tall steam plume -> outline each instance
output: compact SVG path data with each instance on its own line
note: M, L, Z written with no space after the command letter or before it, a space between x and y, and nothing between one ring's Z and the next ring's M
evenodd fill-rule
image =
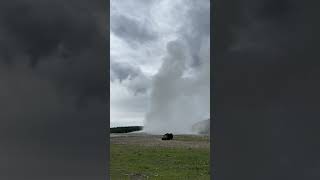
M209 38L204 38L200 40L200 46L197 52L198 64L194 66L194 58L188 45L188 40L184 38L180 38L167 44L167 53L163 60L163 64L153 79L150 104L150 109L146 116L145 127L146 132L158 134L159 133L171 132L176 133L192 133L192 126L196 123L202 120L208 119L210 115L210 69Z

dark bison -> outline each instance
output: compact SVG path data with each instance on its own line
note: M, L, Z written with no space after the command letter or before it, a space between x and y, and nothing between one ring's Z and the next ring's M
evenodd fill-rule
M173 138L173 134L171 133L167 133L163 135L162 140L172 140Z

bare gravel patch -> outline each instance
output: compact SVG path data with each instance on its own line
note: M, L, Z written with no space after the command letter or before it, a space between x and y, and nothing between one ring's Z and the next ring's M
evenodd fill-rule
M210 146L210 141L208 136L200 135L174 135L174 136L173 140L161 140L162 136L163 135L154 135L142 133L129 133L125 134L111 134L110 137L110 143L113 144L139 145L144 146L161 147L178 148L176 147L189 148L209 148Z

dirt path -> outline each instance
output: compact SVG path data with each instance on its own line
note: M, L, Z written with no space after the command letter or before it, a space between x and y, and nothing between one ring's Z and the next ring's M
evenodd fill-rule
M110 143L113 144L130 144L135 145L150 146L157 147L155 146L166 147L175 147L194 148L209 148L210 146L210 141L208 136L196 135L174 135L174 139L172 140L165 141L161 140L162 135L153 135L142 133L129 133L125 134L111 134L110 137Z

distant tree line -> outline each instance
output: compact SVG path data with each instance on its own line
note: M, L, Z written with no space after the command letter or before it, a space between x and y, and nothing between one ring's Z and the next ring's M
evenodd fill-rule
M143 129L143 126L128 126L126 127L118 127L110 128L110 133L127 133L137 131L139 131Z

